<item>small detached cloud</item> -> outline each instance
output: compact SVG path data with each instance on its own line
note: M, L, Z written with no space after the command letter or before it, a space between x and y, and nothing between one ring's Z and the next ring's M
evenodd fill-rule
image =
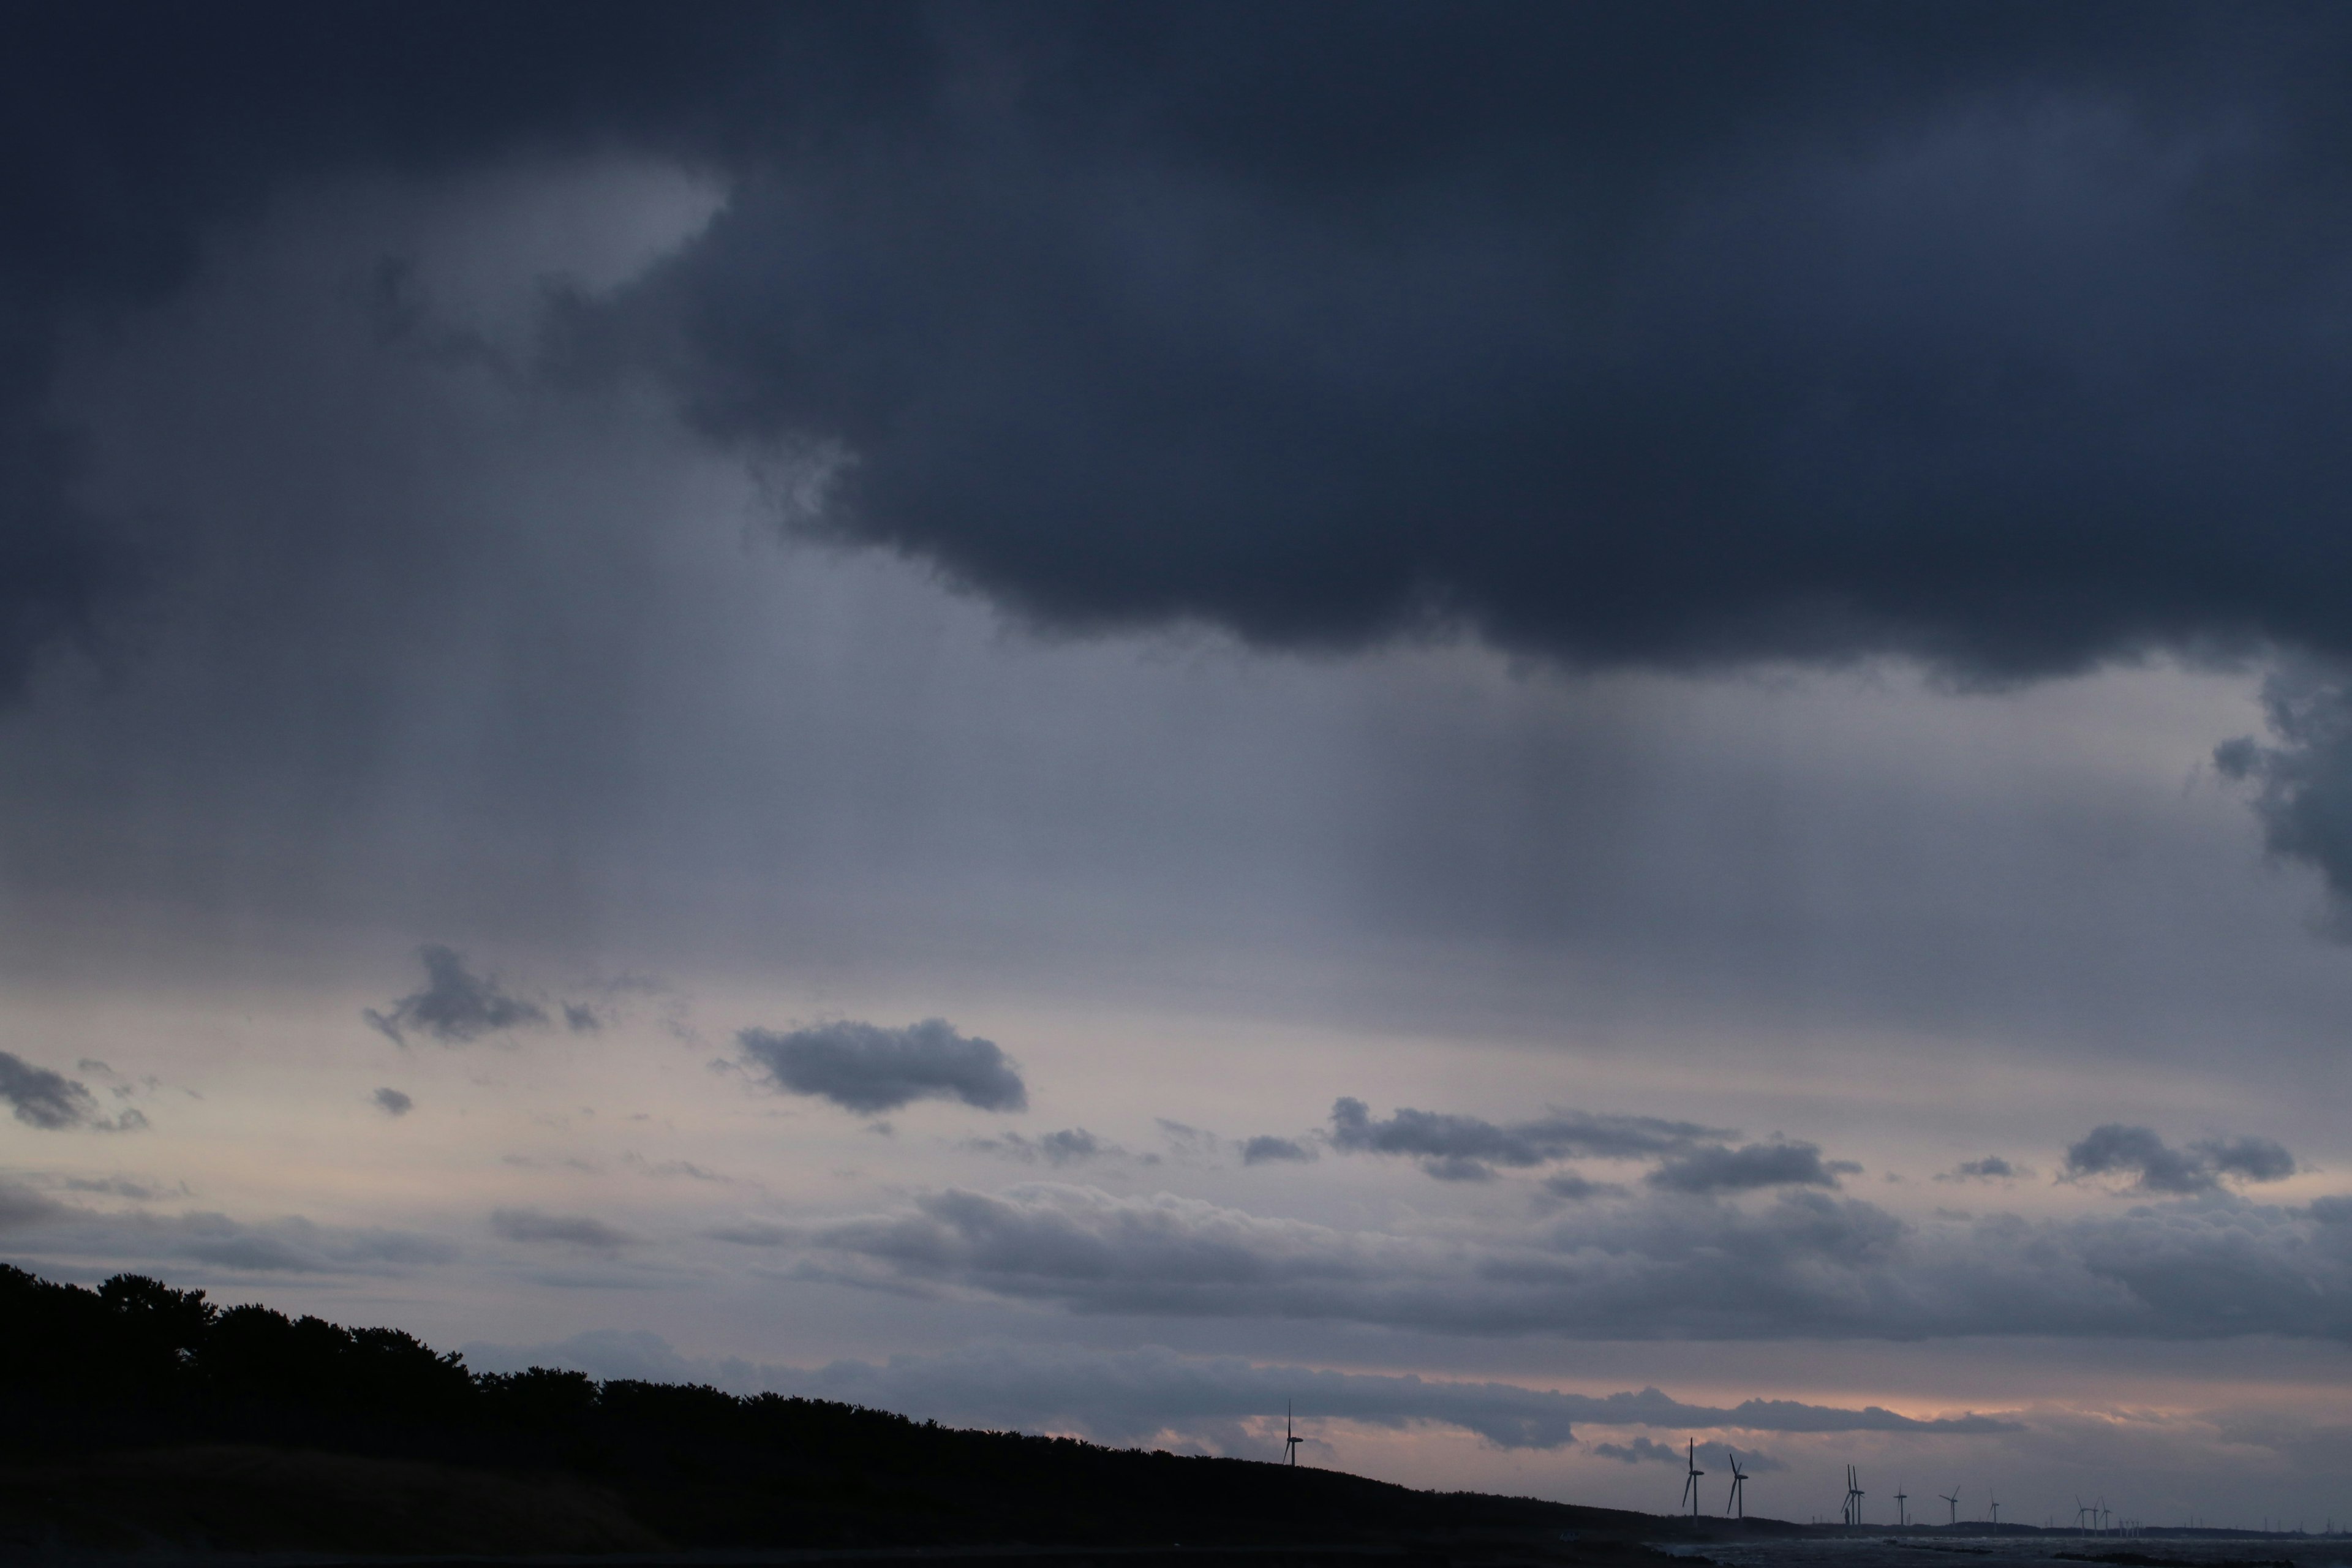
M1044 1163L1058 1167L1100 1159L1122 1157L1126 1152L1115 1144L1105 1142L1083 1128L1070 1128L1032 1139L1017 1133L1007 1133L999 1137L971 1140L964 1146L976 1152L995 1154L1029 1163Z
M1651 1185L1668 1191L1707 1195L1786 1186L1837 1187L1839 1173L1856 1169L1850 1162L1823 1163L1819 1146L1807 1142L1779 1140L1734 1148L1727 1145L1702 1146L1664 1163L1645 1178Z
M1542 1191L1553 1198L1567 1202L1583 1202L1602 1197L1622 1195L1626 1189L1617 1184L1595 1182L1575 1172L1562 1172L1547 1178L1542 1184Z
M1241 1146L1243 1163L1245 1166L1276 1163L1303 1163L1316 1161L1319 1156L1314 1148L1300 1141L1271 1135L1257 1135L1245 1140Z
M552 1243L606 1252L640 1244L644 1238L592 1216L551 1215L536 1209L500 1208L493 1212L491 1222L494 1232L506 1240L531 1244Z
M1961 1163L1950 1172L1937 1173L1933 1179L1937 1182L2006 1181L2028 1178L2034 1173L2032 1168L2015 1163L2002 1157L1995 1155Z
M417 951L427 974L425 987L395 1001L388 1010L362 1009L362 1016L371 1026L404 1047L411 1033L420 1033L448 1045L466 1044L490 1034L548 1024L548 1014L540 1005L503 991L493 978L469 972L461 955L447 946L427 944Z
M12 1054L0 1051L0 1100L7 1100L17 1121L44 1130L58 1130L88 1124L97 1119L97 1101L84 1085L55 1071L35 1066Z
M398 1118L408 1114L414 1108L414 1099L398 1089L383 1087L376 1089L372 1097L373 1102L390 1117Z
M112 1119L100 1114L98 1101L84 1084L48 1068L37 1067L6 1051L0 1051L0 1101L6 1101L16 1121L41 1130L55 1131L77 1128L113 1131L130 1131L148 1127L147 1119L136 1109L127 1109Z
M1645 1436L1636 1436L1628 1444L1604 1443L1594 1446L1593 1452L1598 1456L1631 1464L1648 1462L1681 1465L1686 1458L1685 1451L1654 1441Z
M1499 1167L1529 1168L1573 1157L1635 1159L1674 1152L1697 1141L1733 1137L1731 1131L1643 1116L1559 1111L1543 1120L1502 1125L1468 1116L1400 1108L1386 1121L1374 1121L1363 1100L1343 1097L1334 1103L1331 1116L1333 1146L1345 1152L1409 1156L1419 1160L1427 1174L1446 1181L1489 1181Z
M746 1062L763 1072L775 1087L792 1093L824 1099L856 1113L871 1114L895 1110L919 1100L952 1100L983 1110L1015 1111L1027 1109L1026 1089L1015 1067L992 1040L961 1035L945 1020L935 1018L898 1028L846 1020L782 1033L756 1028L742 1029L737 1037Z
M2182 1149L2172 1148L2148 1127L2113 1123L2099 1126L2068 1149L2063 1180L2078 1181L2090 1177L2128 1175L2135 1178L2124 1191L2179 1195L2215 1191L2226 1178L2252 1183L2277 1182L2294 1174L2299 1166L2289 1152L2274 1141L2258 1137L2200 1140Z

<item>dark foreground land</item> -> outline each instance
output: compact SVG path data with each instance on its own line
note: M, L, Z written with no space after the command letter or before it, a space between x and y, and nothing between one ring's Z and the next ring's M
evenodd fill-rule
M1435 1568L1546 1563L1633 1568L1664 1561L1642 1542L1701 1531L1702 1522L1472 1493L1428 1493L1327 1470L1107 1448L1073 1440L947 1428L854 1405L547 1372L480 1375L394 1329L350 1329L249 1305L219 1311L202 1294L123 1275L91 1291L0 1266L0 1559L205 1552L394 1556L592 1555L610 1563L688 1555L736 1563L907 1560L990 1568ZM1749 1533L1800 1532L1797 1527L1748 1521Z

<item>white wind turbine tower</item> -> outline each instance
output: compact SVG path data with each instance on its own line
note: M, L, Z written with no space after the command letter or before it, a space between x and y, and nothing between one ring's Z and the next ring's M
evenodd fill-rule
M1744 1483L1748 1476L1738 1466L1735 1450L1726 1447L1732 1479L1727 1505L1735 1518L1744 1519Z
M1858 1479L1853 1465L1848 1464L1848 1483L1844 1516L1847 1523L1856 1526L1862 1525L1862 1500L1865 1494L1858 1486Z
M1906 1506L1907 1495L1901 1488L1898 1481L1898 1490L1892 1496L1898 1505L1898 1528L1907 1527L1907 1510Z
M1695 1465L1695 1438L1686 1442L1686 1475L1684 1497L1694 1518L1698 1517L1700 1503L1698 1482L1705 1473Z
M1950 1506L1950 1523L1957 1526L1957 1508L1958 1500L1958 1488L1953 1495L1937 1494L1942 1500L1946 1500Z
M1999 1521L1999 1504L1989 1489L1989 1508L1990 1523L1994 1532L1998 1534Z
M1303 1443L1303 1437L1296 1434L1292 1425L1292 1407L1290 1402L1286 1403L1286 1464L1294 1467L1297 1463L1296 1454L1297 1447Z

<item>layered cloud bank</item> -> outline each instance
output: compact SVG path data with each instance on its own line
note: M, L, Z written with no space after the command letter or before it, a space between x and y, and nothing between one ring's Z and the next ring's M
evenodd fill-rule
M847 1279L975 1291L1087 1312L1326 1319L1455 1333L1556 1334L1602 1339L2107 1335L2200 1338L2253 1333L2340 1339L2352 1335L2352 1232L2334 1203L2302 1211L2222 1199L2052 1222L2010 1216L1908 1222L1863 1200L1791 1192L1757 1208L1664 1199L1570 1215L1517 1234L1435 1226L1420 1234L1347 1231L1167 1195L1123 1198L1088 1188L1039 1184L992 1194L956 1191L923 1197L904 1211L829 1227L815 1237L818 1253Z
M678 1354L655 1335L602 1333L537 1346L467 1345L468 1363L487 1371L540 1365L572 1367L600 1376L706 1382L738 1392L770 1391L833 1399L950 1421L1079 1432L1105 1442L1138 1443L1172 1433L1222 1432L1239 1440L1239 1426L1292 1402L1311 1409L1314 1419L1399 1427L1426 1425L1456 1427L1503 1449L1549 1450L1575 1443L1575 1426L1690 1428L1791 1434L1896 1433L1966 1436L2021 1431L2017 1421L1978 1414L1917 1418L1874 1406L1858 1410L1761 1399L1725 1407L1688 1404L1654 1388L1597 1396L1496 1383L1345 1373L1293 1364L1257 1364L1239 1358L1183 1356L1156 1345L1116 1352L1002 1345L972 1347L948 1354L899 1356L882 1363L840 1361L815 1369L698 1361Z

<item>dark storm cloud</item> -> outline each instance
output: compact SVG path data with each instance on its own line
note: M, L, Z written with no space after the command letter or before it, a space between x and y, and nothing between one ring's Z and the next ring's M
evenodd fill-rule
M397 1089L386 1087L377 1089L372 1097L373 1102L390 1116L396 1118L405 1115L415 1108L412 1097Z
M2132 1174L2134 1192L2182 1194L2213 1191L2226 1176L2254 1183L2273 1182L2294 1175L2297 1168L2294 1156L2275 1141L2255 1137L2201 1140L2183 1149L2172 1149L2150 1128L2112 1123L2096 1128L2067 1150L2064 1174L2069 1179L2114 1174Z
M53 1070L33 1066L13 1054L0 1050L0 1099L7 1101L16 1120L39 1129L53 1130L91 1124L99 1120L97 1102L85 1086Z
M1993 674L2055 670L2150 642L2267 637L2341 647L2332 584L2352 559L2331 521L2352 472L2334 421L2352 378L2325 343L2347 234L2336 216L2344 117L2331 85L2348 25L2328 12L1796 9L1490 12L1404 6L1361 12L1125 7L1118 21L1051 12L939 39L943 83L989 59L995 97L929 100L914 127L828 163L761 163L706 239L646 288L616 331L669 332L696 416L722 436L832 441L848 455L829 530L924 556L1045 618L1083 625L1205 616L1273 643L1357 641L1436 615L1573 661L1690 660L1907 649Z
M428 976L425 987L396 1001L387 1012L363 1008L362 1016L373 1027L404 1047L409 1031L420 1032L450 1045L468 1043L488 1033L543 1025L549 1020L543 1007L503 991L494 979L469 972L461 955L446 946L427 944L417 951Z
M506 1240L526 1243L553 1243L607 1252L637 1244L643 1239L625 1230L592 1216L553 1215L530 1208L502 1208L493 1211L490 1223L495 1233Z
M1026 1109L1026 1089L1015 1068L993 1042L962 1035L944 1020L934 1018L896 1029L847 1020L782 1033L751 1027L738 1032L744 1057L780 1088L793 1093L824 1098L851 1110L869 1114L893 1110L919 1100L946 1098L983 1110L1010 1111Z
M1786 1185L1837 1186L1837 1171L1823 1163L1819 1146L1801 1142L1772 1142L1736 1147L1711 1145L1696 1148L1665 1161L1644 1178L1653 1185L1671 1191L1697 1194L1745 1192Z
M0 108L11 153L0 182L0 700L16 694L41 648L65 638L88 640L124 593L169 572L177 553L74 504L75 443L44 416L60 334L164 298L191 277L207 228L256 212L282 184L359 170L452 170L522 149L545 150L614 137L662 140L692 79L712 89L745 41L744 9L666 18L623 5L577 10L524 5L492 15L463 6L354 5L331 16L306 6L262 5L214 13L155 4L102 4L87 8L11 7L0 20Z
M1443 1180L1492 1180L1496 1165L1525 1168L1571 1157L1633 1158L1680 1149L1696 1140L1728 1137L1726 1131L1643 1116L1559 1112L1539 1121L1501 1125L1470 1116L1400 1108L1386 1121L1374 1121L1363 1100L1344 1097L1335 1102L1331 1115L1333 1146L1346 1152L1414 1156L1430 1174Z
M2348 647L2336 592L2352 555L2336 519L2352 471L2339 432L2352 376L2332 337L2347 251L2344 73L2352 17L2322 6L2070 5L1486 8L1191 4L1083 7L462 6L18 7L0 32L0 90L16 150L0 200L0 685L18 682L33 648L92 624L115 585L169 562L72 510L67 450L37 416L62 326L163 298L189 277L200 237L291 184L387 170L432 174L591 147L673 158L733 182L732 206L689 250L617 303L571 302L559 342L568 373L656 366L714 438L844 458L821 531L924 557L1032 614L1075 626L1207 617L1273 644L1362 641L1434 616L1567 661L1699 661L1907 649L1979 674L2046 673L2156 643Z
M813 1260L830 1277L888 1287L971 1291L1097 1313L1341 1321L1460 1333L1539 1333L1602 1338L1892 1338L2023 1334L2195 1339L2256 1333L2344 1341L2352 1333L2352 1201L2289 1211L2215 1192L2112 1215L2034 1222L2005 1214L1910 1223L1870 1204L1809 1190L1788 1191L1755 1209L1679 1195L1562 1210L1540 1225L1429 1236L1349 1230L1257 1215L1172 1195L1120 1198L1092 1189L1041 1184L992 1194L955 1190L927 1195L902 1211L835 1226L814 1237Z

